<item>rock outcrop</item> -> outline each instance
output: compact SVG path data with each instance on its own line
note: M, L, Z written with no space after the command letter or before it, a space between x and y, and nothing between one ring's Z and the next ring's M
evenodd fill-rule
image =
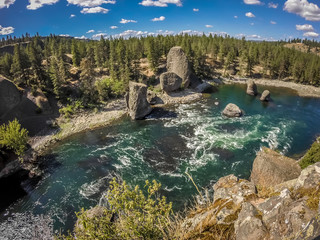
M227 105L223 111L222 114L226 116L231 118L232 117L241 117L243 113L242 110L236 105L231 103Z
M265 90L262 94L260 98L261 101L266 101L266 102L270 101L270 92L267 90Z
M182 82L182 78L177 75L176 73L172 72L167 72L160 75L160 81L161 89L166 92L168 93L171 92L178 90L181 86Z
M256 96L258 94L257 89L257 87L254 81L250 79L250 80L247 81L247 94L254 96Z
M305 239L310 240L320 236L320 218L319 220L320 207L319 203L320 197L320 162L305 168L295 180L290 188L285 188L280 191L275 191L272 186L268 195L263 195L257 187L251 182L230 175L219 179L217 183L213 186L214 190L214 194L213 201L202 207L198 206L197 210L190 213L179 226L178 231L181 235L181 239L207 239L203 236L210 236L210 239L262 240L275 240L290 239L299 240ZM273 152L269 151L264 154L270 154L273 159Z
M188 216L182 224L181 227L181 231L183 235L182 239L188 239L193 236L197 233L209 228L214 225L218 227L227 226L233 226L233 225L237 219L238 213L240 212L242 203L247 199L256 194L256 189L254 185L250 182L246 180L241 180L233 175L229 175L220 179L213 187L214 191L215 191L213 203L204 211L200 211L192 216Z
M0 117L7 112L12 109L20 103L21 99L21 95L18 89L13 82L10 81L0 76Z
M262 240L266 238L268 231L261 218L262 217L258 210L257 210L255 206L248 202L244 202L242 205L242 208L234 225L236 238L238 240L247 240L251 239L258 240Z
M250 178L253 183L258 186L265 187L272 187L274 186L296 178L300 175L301 169L297 161L284 156L277 152L267 148L263 148L257 155L256 159L254 161L252 170Z
M130 82L129 85L129 93L126 97L126 100L129 113L130 117L134 120L142 119L147 115L151 113L152 109L148 101L147 100L147 86L144 84L134 82Z
M186 55L181 47L177 46L172 48L171 48L168 54L167 59L167 68L168 72L173 72L177 74L182 80L182 84L184 88L186 88L190 85L192 86L190 87L195 87L202 82L193 74L190 63L189 62Z

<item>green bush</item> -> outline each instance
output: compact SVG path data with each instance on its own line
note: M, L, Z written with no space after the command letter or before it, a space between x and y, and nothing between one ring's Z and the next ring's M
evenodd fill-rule
M154 180L151 184L148 180L145 185L146 193L137 186L132 189L124 182L119 184L114 178L110 183L110 189L106 195L107 201L109 206L105 209L103 213L98 216L94 217L83 210L77 214L78 220L77 224L75 228L74 234L62 238L67 239L140 239L164 239L168 238L170 222L170 215L172 212L172 203L167 203L165 197L161 197L158 195L161 185Z
M127 84L123 83L125 82L120 80L115 80L111 78L105 78L95 82L95 85L99 95L100 100L103 101L107 100L112 97L116 97L120 96L124 94L126 90Z
M315 163L320 161L320 138L318 138L313 144L299 163L302 169L303 169Z
M22 156L25 151L27 147L26 147L28 139L28 132L26 129L22 128L20 124L17 119L16 119L6 124L4 124L0 126L0 145L1 145L6 148L11 150L20 157Z
M82 109L83 107L83 105L81 101L76 101L72 104L68 104L67 106L60 109L59 110L60 113L62 114L67 118L69 118L77 112L75 111Z

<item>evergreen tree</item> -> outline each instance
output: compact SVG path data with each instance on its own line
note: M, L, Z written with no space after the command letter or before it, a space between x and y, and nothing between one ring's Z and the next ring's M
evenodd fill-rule
M81 59L79 50L77 44L77 43L78 42L74 41L73 40L71 49L72 57L73 65L75 66L79 66L80 64Z

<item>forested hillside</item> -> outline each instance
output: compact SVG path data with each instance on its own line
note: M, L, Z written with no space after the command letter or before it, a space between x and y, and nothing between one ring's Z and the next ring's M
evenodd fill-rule
M40 88L47 93L53 93L63 104L80 99L86 105L102 102L110 98L123 95L127 88L129 80L144 82L149 85L155 83L157 73L165 61L165 57L172 46L182 46L193 66L196 75L204 80L219 76L260 77L272 79L282 79L316 86L320 86L320 57L314 54L306 53L284 46L289 42L253 42L229 37L213 36L200 36L176 35L123 39L103 39L99 41L74 39L55 36L42 37L38 36L31 37L27 35L20 38L2 40L0 51L0 74L14 81L19 87L36 89ZM310 41L303 43L308 46L317 47L320 43ZM294 43L303 41L298 39L293 41ZM10 47L13 48L13 54L10 53ZM145 68L149 69L147 74Z

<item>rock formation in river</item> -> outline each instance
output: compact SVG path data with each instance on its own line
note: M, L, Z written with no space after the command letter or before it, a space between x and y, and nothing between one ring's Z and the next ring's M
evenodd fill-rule
M267 185L271 187L262 187L246 180L240 179L233 175L230 175L219 179L217 183L213 186L214 192L214 196L213 201L198 207L195 211L191 212L182 222L178 230L182 235L181 239L200 239L204 236L218 237L222 231L223 237L218 239L256 240L273 239L280 239L311 240L320 235L319 203L320 191L320 162L306 168L299 173L299 169L295 166L293 159L283 159L270 149L262 149L253 165L261 165L259 156L263 155L265 159L272 159L277 158L276 165L274 162L265 163L275 171L277 181L274 181L271 171L267 179L273 183ZM284 174L290 177L280 177L276 169L280 164L283 172L283 166L288 163L288 170ZM294 174L288 171L293 170ZM259 174L265 174L260 171Z
M188 60L186 55L181 47L177 46L172 48L171 48L168 54L167 59L167 68L168 72L173 72L177 74L182 80L182 84L184 88L186 88L190 85L191 87L195 87L202 82L193 74L192 68L191 70L191 65Z
M261 101L266 101L266 102L270 101L270 92L267 90L265 90L262 94L260 98Z
M128 109L130 117L134 120L141 119L142 119L147 115L151 113L152 109L148 101L147 100L147 86L144 84L134 82L130 82L129 85L129 94L127 94L126 99Z
M236 105L231 103L227 105L223 111L222 114L228 117L241 117L243 113L242 110Z
M181 86L182 82L182 78L177 75L176 73L172 72L165 72L167 73L162 73L160 76L160 81L161 89L166 92L168 93L171 92L178 90Z
M257 89L257 87L254 81L250 79L250 80L247 81L247 94L254 96L256 96L258 94Z

